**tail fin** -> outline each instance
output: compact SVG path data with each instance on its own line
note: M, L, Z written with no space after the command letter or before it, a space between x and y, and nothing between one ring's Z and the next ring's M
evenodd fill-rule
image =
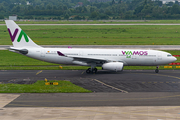
M20 27L12 20L5 20L10 36L14 47L16 48L29 47L41 47L39 46L32 41Z

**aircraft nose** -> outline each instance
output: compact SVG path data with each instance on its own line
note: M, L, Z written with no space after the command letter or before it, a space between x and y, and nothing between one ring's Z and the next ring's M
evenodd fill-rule
M177 60L177 58L175 57L173 57L173 62Z

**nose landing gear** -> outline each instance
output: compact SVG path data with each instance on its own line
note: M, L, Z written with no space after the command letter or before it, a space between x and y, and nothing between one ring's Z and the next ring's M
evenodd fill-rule
M155 72L155 73L159 73L159 68L158 70L159 66L157 66Z

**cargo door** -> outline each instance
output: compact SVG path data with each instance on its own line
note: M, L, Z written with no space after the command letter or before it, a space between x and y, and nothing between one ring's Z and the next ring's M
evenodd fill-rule
M45 57L45 50L41 50L41 57Z

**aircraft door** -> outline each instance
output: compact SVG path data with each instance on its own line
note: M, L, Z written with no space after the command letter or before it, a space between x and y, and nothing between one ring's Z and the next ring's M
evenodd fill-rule
M42 49L41 52L41 57L45 57L45 50Z
M79 51L79 56L83 56L83 51Z
M157 55L157 60L162 60L162 55L163 54L159 53Z
M134 65L141 65L142 63L141 59L139 59L139 55L131 55L131 60L129 61L129 65L133 64Z
M132 59L137 59L138 56L136 55L132 55Z

